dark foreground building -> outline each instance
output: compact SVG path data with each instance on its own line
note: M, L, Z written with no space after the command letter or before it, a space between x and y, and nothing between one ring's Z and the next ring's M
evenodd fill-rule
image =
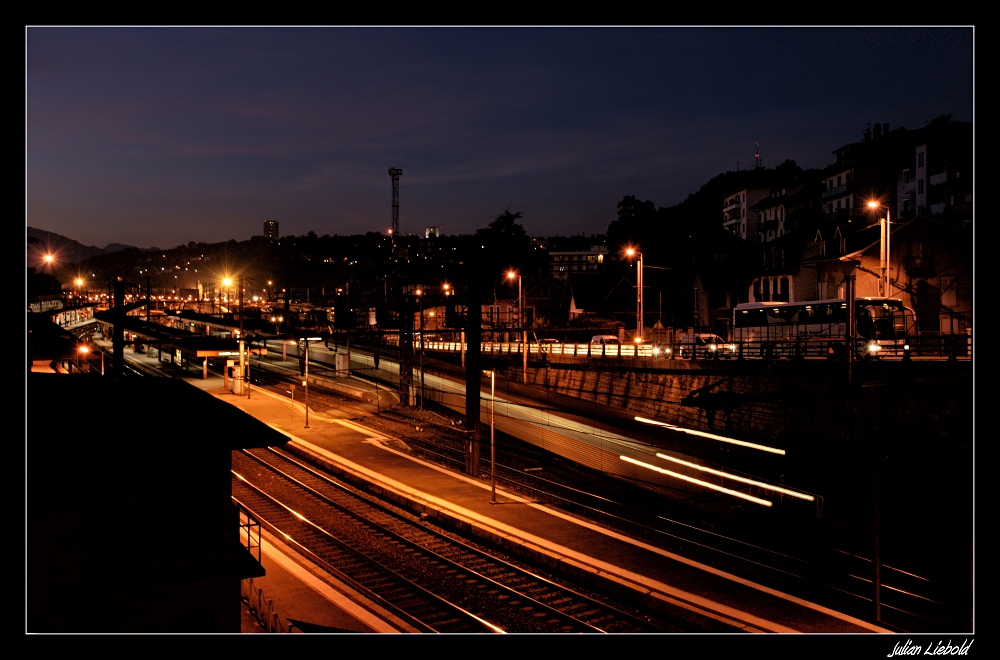
M231 450L282 444L287 438L242 412L183 381L163 378L127 378L120 381L87 374L28 374L26 392L26 631L32 633L130 632L239 633L241 626L241 580L265 573L241 532L241 517L231 498Z

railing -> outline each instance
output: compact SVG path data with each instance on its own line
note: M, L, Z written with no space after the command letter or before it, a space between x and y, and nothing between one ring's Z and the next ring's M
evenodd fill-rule
M717 345L714 349L708 345L677 343L607 344L601 345L585 343L528 343L528 354L535 359L545 359L549 357L588 359L616 358L627 359L647 358L656 360L675 359L838 359L846 357L845 341L834 338L785 339L732 342ZM965 334L943 334L910 337L907 341L879 341L875 350L870 349L871 341L860 338L856 340L855 354L860 357L875 359L972 359L972 337ZM519 342L494 342L484 341L481 345L482 354L498 357L521 355L524 345ZM456 341L426 341L423 348L428 352L458 352L467 350L468 346ZM415 352L420 350L419 342L414 342Z
M827 199L827 198L844 194L848 192L852 183L850 182L845 183L845 184L828 189L821 192L821 199Z
M256 587L253 577L241 581L241 596L244 603L250 612L266 632L291 632L284 627L272 601L264 596L263 589ZM239 511L240 537L249 553L260 563L261 559L261 524L243 506L236 504Z
M284 627L276 610L273 601L264 597L263 589L256 588L253 578L247 578L241 582L241 593L242 599L255 619L259 622L265 632L274 633L290 632L289 628Z
M261 560L261 524L242 506L237 504L240 520L240 533L241 539L245 540L247 550L260 564Z

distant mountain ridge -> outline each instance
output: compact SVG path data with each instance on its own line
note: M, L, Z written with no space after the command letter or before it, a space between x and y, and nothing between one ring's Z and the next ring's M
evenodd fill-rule
M116 243L109 243L105 248L99 248L95 246L85 246L77 241L53 232L35 228L28 226L26 233L29 240L28 248L29 252L33 250L50 250L58 254L61 261L68 263L76 263L95 256L102 255L129 249L137 249L133 246ZM29 242L36 238L39 242L33 245ZM151 248L152 251L159 248Z

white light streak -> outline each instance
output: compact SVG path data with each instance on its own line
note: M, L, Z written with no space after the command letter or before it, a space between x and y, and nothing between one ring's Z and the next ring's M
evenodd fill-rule
M733 444L780 455L785 455L785 450L739 440L705 432L681 427L663 422L642 417L637 416L633 418L640 422L664 427L672 430L727 443Z
M724 472L679 459L662 453L656 453L657 457L667 460L718 476L737 481L790 496L809 501L815 501L814 496L798 492Z
M773 504L768 500L762 499L710 483L668 470L622 455L619 458L624 461L670 476L707 488L756 503L761 505L770 507Z

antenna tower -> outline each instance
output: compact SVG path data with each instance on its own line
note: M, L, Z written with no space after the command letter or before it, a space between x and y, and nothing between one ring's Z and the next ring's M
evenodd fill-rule
M755 168L759 169L762 167L760 155L760 147L759 142L755 142Z
M391 229L394 237L398 235L399 231L399 176L403 173L402 169L396 168L389 168L388 173L392 179L392 225Z

